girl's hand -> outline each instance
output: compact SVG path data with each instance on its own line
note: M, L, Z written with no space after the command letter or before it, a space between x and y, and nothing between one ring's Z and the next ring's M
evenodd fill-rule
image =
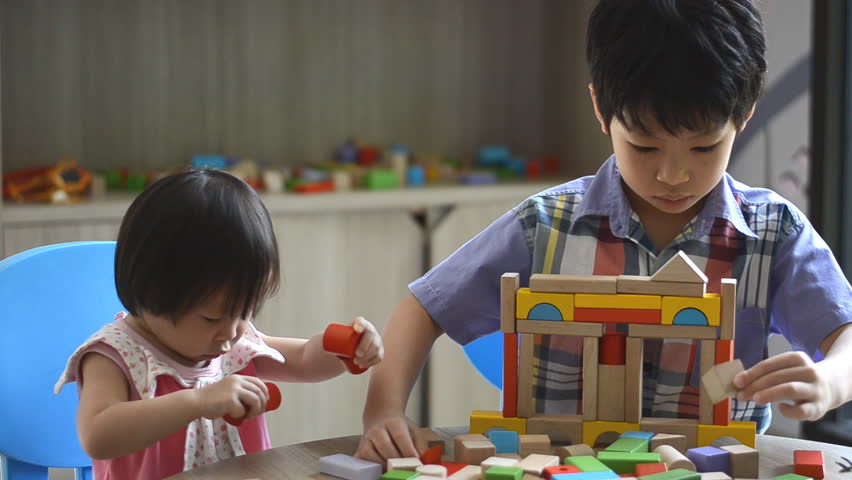
M352 326L356 333L363 333L360 341L355 352L354 363L361 368L369 368L381 362L384 356L384 350L382 340L374 325L362 317L356 317L352 324Z
M261 380L255 377L239 375L231 375L222 380L197 390L201 404L201 410L203 418L214 419L229 416L235 419L250 419L265 412L266 406L269 396L267 388Z
M829 410L839 405L837 399L839 395L832 383L843 380L833 378L831 360L826 360L815 364L808 355L802 352L786 352L762 361L734 377L733 382L738 389L737 400L742 401L751 400L758 404L763 405L773 402L783 402L778 405L780 412L786 417L798 420L818 420Z

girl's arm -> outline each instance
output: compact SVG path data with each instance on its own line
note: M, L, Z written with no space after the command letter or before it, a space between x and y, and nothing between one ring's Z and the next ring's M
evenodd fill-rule
M267 398L267 389L258 379L236 375L229 376L225 380L201 389L187 389L150 399L129 401L129 384L122 370L111 360L101 354L91 353L83 356L81 367L84 383L79 384L80 396L77 418L78 432L84 451L94 459L109 459L124 456L144 449L176 432L199 417L218 418L227 414L237 418L244 416L251 418L264 411Z
M257 332L267 345L279 351L285 358L284 364L265 356L254 360L257 377L269 380L288 382L320 382L337 376L345 371L344 365L336 355L327 352L323 349L322 334L315 335L309 339L288 338L267 336ZM383 357L383 347L381 338L373 325L362 317L357 317L352 324L356 331L364 333L356 350L355 364L361 367L367 368L380 362Z

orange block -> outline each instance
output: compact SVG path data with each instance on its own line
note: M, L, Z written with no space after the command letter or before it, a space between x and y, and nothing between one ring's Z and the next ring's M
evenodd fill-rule
M432 447L428 449L421 454L419 458L421 462L425 465L433 464L434 465L440 464L443 450L443 446L439 444Z
M503 417L517 417L517 399L518 377L518 334L514 333L512 334L504 334L504 358L503 381L503 387L502 391L503 397Z
M626 334L622 332L615 332L611 333L605 333L601 338L599 344L599 363L605 365L625 365L626 349Z
M714 425L727 426L730 424L731 410L731 398L727 398L714 405L713 415ZM719 364L728 362L734 359L734 340L716 340L715 364Z
M596 308L574 308L574 322L614 323L637 324L661 324L661 310L625 309Z
M822 451L798 450L794 450L794 473L815 479L824 479L824 459Z
M733 340L716 340L716 346L715 363L716 365L728 362L734 360L734 351L733 349L734 345Z
M667 465L664 463L646 463L642 464L637 464L635 467L635 477L641 477L658 473L663 473L668 471Z

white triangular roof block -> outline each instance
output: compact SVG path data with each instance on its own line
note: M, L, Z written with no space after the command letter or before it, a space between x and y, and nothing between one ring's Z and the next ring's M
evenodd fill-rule
M708 280L706 276L691 260L683 251L679 251L672 258L651 277L651 281L660 281L690 283L706 283Z

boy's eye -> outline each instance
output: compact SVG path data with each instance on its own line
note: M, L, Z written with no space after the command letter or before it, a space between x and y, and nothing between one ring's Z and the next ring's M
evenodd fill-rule
M636 151L640 153L648 153L656 151L658 149L655 147L649 147L636 145L631 143L631 147Z
M694 147L693 150L699 153L708 153L714 151L716 147L716 145L710 145L712 146Z
M210 317L202 316L203 319L209 323L215 323L219 321L219 318L214 318Z

